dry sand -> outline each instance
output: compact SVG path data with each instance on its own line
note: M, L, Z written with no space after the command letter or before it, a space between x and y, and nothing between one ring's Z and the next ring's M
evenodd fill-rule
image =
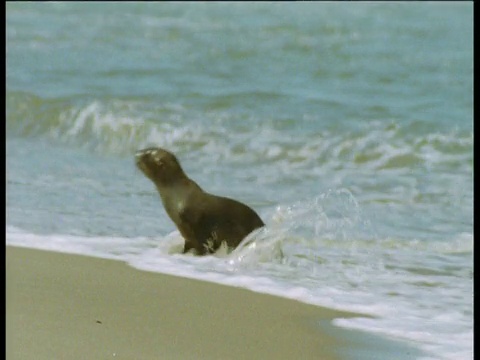
M353 315L277 297L211 283L137 270L117 261L6 246L6 261L7 359L249 359L340 359L338 349L347 349L349 353L360 353L373 344L358 344L358 338L352 338L349 331L336 328L330 324L333 318Z

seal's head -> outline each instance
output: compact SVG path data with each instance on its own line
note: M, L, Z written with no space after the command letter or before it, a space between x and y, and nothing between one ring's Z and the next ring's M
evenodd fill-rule
M164 149L151 147L149 148L137 151L135 155L137 167L151 180L158 186L167 186L176 182L186 177L176 157L171 153Z

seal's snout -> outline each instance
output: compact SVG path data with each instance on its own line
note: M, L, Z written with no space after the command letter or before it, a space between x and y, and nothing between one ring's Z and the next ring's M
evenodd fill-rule
M153 148L148 148L140 150L139 150L135 153L135 157L138 158L147 155L155 155L159 153L161 149L151 147Z
M154 166L153 168L153 162L151 156L151 149L143 149L135 152L135 156L134 158L136 167L144 173L144 175L151 179L152 179Z
M138 161L145 153L145 150L138 150L137 152L136 150L135 157Z
M152 153L152 149L148 148L136 151L135 156L135 162L138 167L143 171L145 171L145 167L146 167L148 163L152 162L152 158L151 157Z
M143 161L147 161L152 158L150 157L157 153L157 149L153 148L145 148L147 149L138 150L135 154L135 158L137 163Z
M138 167L142 167L140 166L145 162L146 158L145 159L146 154L145 150L140 150L135 153L135 162Z

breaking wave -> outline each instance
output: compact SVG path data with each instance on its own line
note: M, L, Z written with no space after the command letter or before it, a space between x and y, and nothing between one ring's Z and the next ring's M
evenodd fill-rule
M254 163L287 165L290 169L319 167L336 170L353 167L379 171L398 170L415 167L428 168L434 166L457 171L471 171L473 167L473 131L455 130L448 132L426 130L423 123L413 121L405 124L373 120L350 131L338 131L334 128L319 129L317 125L313 126L310 134L296 137L278 128L278 123L267 119L261 121L240 113L227 113L219 109L202 112L180 104L157 103L150 99L120 99L86 100L74 103L68 99L44 99L22 92L7 93L7 131L18 136L27 137L35 136L65 144L86 148L92 151L129 157L137 149L156 144L180 153L198 150L211 159ZM290 120L287 126L309 125L313 122L322 123L320 118Z

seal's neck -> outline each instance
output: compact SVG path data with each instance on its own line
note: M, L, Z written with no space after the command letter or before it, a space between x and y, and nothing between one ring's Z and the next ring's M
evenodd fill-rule
M186 176L185 177L177 180L177 181L165 184L159 183L155 183L157 189L161 197L164 204L169 203L173 198L177 199L188 195L192 189L200 190L203 191L197 183Z

